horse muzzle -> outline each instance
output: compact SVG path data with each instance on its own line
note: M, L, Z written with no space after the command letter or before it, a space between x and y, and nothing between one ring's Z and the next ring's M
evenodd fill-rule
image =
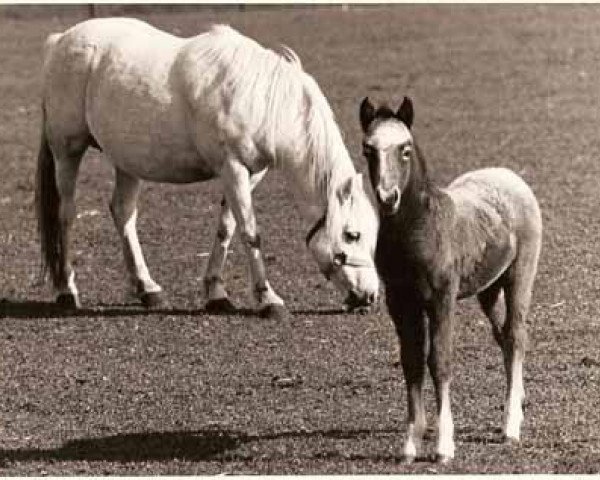
M349 312L359 310L368 307L372 305L376 302L377 298L377 294L373 292L364 294L360 296L354 292L350 291L344 302Z
M378 186L375 192L380 211L382 215L387 216L392 215L396 213L399 207L401 194L400 190L398 186L394 186L390 189L386 189L382 186Z

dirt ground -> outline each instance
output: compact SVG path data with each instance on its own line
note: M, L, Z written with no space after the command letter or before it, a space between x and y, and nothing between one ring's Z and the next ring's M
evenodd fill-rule
M78 184L78 218L73 235L77 277L84 307L80 315L64 316L47 307L53 293L38 280L39 257L33 204L35 163L39 138L41 48L46 35L84 19L86 9L49 12L0 7L0 299L0 454L0 475L26 474L407 473L600 473L600 330L599 215L600 6L401 5L392 7L223 9L133 14L178 35L192 35L213 22L226 22L271 47L285 42L297 52L330 101L358 168L366 173L359 146L358 104L365 95L396 104L407 93L415 100L415 129L438 183L445 184L464 171L482 166L503 165L520 173L537 193L543 213L545 238L529 323L531 345L525 372L527 400L521 445L503 445L499 429L505 385L501 357L485 319L472 300L462 302L458 313L452 398L458 456L448 467L430 462L435 440L430 430L424 456L411 466L402 465L401 446L405 430L406 402L395 334L383 305L366 315L343 314L340 297L319 273L302 242L309 225L299 217L283 176L272 171L255 193L257 212L264 239L270 280L293 312L289 322L264 319L250 313L215 317L203 313L202 274L212 237L220 192L218 182L184 186L146 184L141 204L140 237L153 277L166 288L169 306L149 313L126 297L120 245L107 208L113 176L99 155L89 153ZM247 307L245 257L236 238L225 275L234 301ZM291 374L303 380L290 388L273 380ZM427 403L433 425L434 399L428 382Z

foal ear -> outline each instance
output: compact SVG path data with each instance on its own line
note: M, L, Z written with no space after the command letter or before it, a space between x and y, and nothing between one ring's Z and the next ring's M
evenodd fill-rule
M370 125L375 117L375 109L368 97L365 97L360 105L360 122L364 133L366 133Z
M412 125L414 117L414 112L412 100L409 97L405 96L401 105L396 113L396 118L401 121L410 129Z

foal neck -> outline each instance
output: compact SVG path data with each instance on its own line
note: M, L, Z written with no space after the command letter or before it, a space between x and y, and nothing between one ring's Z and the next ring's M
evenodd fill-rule
M424 207L428 206L432 197L437 191L429 175L429 170L421 150L415 139L413 154L411 158L411 167L408 182L401 196L400 211L405 215L408 213L420 213Z

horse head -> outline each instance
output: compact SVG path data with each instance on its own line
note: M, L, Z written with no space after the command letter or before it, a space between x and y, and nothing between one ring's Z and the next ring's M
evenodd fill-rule
M378 299L379 280L375 268L373 258L377 239L378 221L374 210L364 190L361 173L348 178L332 191L325 212L306 237L306 244L316 260L322 273L347 295L345 302L350 310L374 303Z
M360 121L364 133L363 148L363 154L368 162L370 178L382 216L388 216L396 214L399 208L402 194L406 189L412 174L415 155L415 146L411 130L414 114L412 101L406 96L396 113L384 106L376 109L366 97L362 102L360 108Z

